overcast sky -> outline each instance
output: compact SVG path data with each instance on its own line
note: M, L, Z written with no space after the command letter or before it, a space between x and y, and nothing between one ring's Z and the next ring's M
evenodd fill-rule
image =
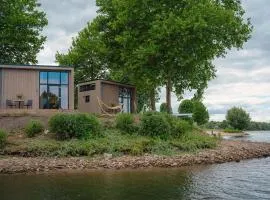
M214 61L217 68L217 78L209 83L209 86L206 92L204 101L209 111L212 120L224 120L227 109L233 106L240 106L245 108L250 114L253 120L258 121L266 121L270 122L270 7L269 0L241 0L246 11L246 16L251 18L252 23L254 27L254 31L251 38L244 46L243 50L238 51L234 50L228 53L225 59L219 59ZM47 14L49 24L43 32L48 38L43 50L38 55L39 64L55 64L55 55L56 51L63 53L70 47L72 39L85 26L87 22L92 20L96 15L97 8L94 0L62 0L57 2L50 0L40 0L42 7ZM179 103L174 95L172 101L174 111L176 111ZM165 102L165 93L162 89L161 98L161 102ZM186 95L187 98L191 95Z

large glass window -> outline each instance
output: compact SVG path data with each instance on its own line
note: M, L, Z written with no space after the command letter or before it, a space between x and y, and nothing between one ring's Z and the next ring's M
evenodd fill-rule
M40 108L43 109L57 109L61 108L64 109L68 109L68 72L40 72Z

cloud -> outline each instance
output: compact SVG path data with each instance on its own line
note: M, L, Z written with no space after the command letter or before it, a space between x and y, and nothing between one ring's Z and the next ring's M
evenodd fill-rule
M64 0L60 1L44 0L40 0L41 5L41 9L45 11L48 19L48 26L44 29L43 34L47 36L47 41L45 45L43 50L38 54L38 58L39 64L55 64L55 55L57 51L63 53L67 52L68 48L71 46L72 38L76 36L79 31L86 26L87 22L92 20L96 15L97 8L94 0Z

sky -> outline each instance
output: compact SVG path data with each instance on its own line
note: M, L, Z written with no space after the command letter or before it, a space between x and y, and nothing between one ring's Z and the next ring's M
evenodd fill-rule
M244 45L243 49L238 51L234 49L229 52L225 58L214 60L217 71L217 77L213 80L209 82L209 86L205 93L203 101L207 107L210 114L210 120L224 120L227 110L234 106L243 107L250 115L253 121L263 121L270 122L270 11L270 7L269 0L242 0L242 4L246 12L246 17L250 17L254 28L251 39ZM55 65L55 52L66 53L71 44L72 38L76 36L79 31L86 26L87 22L92 20L96 15L97 8L94 0L62 0L57 2L50 0L39 0L43 9L46 13L49 22L48 26L44 29L43 34L47 36L47 40L43 48L38 55L39 64L48 65ZM177 98L174 94L172 100L173 111L176 112L179 105ZM158 108L160 103L165 101L165 91L163 87L160 96L160 102L156 103ZM184 98L191 98L192 94L188 92Z

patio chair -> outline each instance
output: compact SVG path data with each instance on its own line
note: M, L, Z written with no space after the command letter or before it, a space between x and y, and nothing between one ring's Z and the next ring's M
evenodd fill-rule
M6 100L6 106L7 108L11 108L16 107L16 106L15 102L14 104L12 100Z
M33 102L33 100L27 100L26 104L24 104L24 107L27 107L27 109L30 108L32 108Z

